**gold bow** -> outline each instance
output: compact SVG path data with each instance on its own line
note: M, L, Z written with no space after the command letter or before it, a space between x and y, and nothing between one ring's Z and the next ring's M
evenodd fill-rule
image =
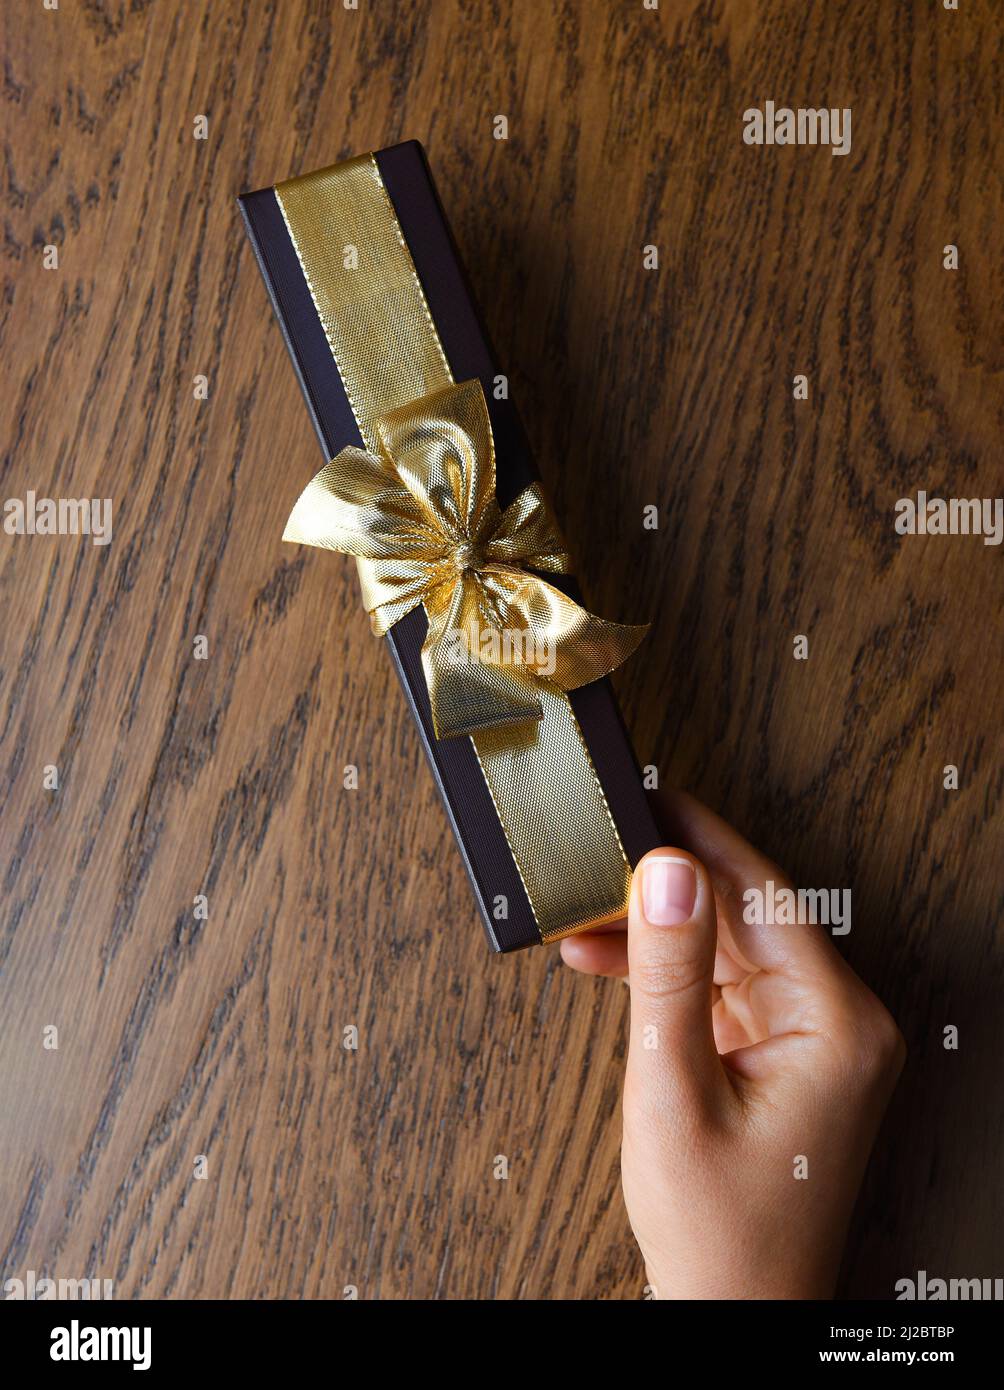
M648 627L613 624L592 615L558 589L527 570L567 574L571 566L555 522L537 483L526 488L502 514L497 503L493 433L481 384L477 379L449 386L379 418L380 456L347 446L308 483L289 517L282 539L339 551L357 557L363 599L374 632L381 636L421 602L430 623L421 654L438 739L542 717L537 682L549 681L566 691L592 682L619 666L638 644Z

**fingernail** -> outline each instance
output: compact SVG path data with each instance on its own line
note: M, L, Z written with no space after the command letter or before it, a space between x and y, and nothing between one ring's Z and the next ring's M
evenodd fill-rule
M642 879L642 902L644 915L648 923L659 926L678 925L688 920L693 912L696 896L696 876L692 863L688 860L668 857L648 858L643 864Z

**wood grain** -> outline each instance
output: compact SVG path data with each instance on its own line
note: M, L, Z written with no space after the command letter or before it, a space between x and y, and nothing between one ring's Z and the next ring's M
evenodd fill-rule
M627 991L571 975L551 949L491 959L389 662L360 616L350 563L280 547L289 502L317 465L316 443L233 203L236 193L407 137L422 139L596 612L656 619L647 651L617 679L641 760L701 796L807 885L853 887L854 929L841 947L902 1023L912 1056L871 1167L846 1257L844 1292L886 1298L902 1274L999 1274L1002 836L1000 552L972 538L898 538L892 508L900 495L1001 495L1004 22L991 2L804 5L800 0L550 3L179 4L69 0L5 7L1 495L113 497L115 540L0 536L0 872L0 1270L114 1277L118 1296L361 1297L641 1298L645 1279L618 1191L618 1112ZM853 107L852 153L743 145L742 110L766 101ZM794 634L810 636L810 660L792 660ZM793 401L792 376L809 375L809 400ZM959 271L941 267L946 243L960 245ZM660 530L641 528L645 505L660 506ZM958 1052L941 1047L946 1024L960 1027ZM641 267L646 244L660 248L658 272ZM959 791L942 788L947 763L959 765ZM491 138L497 113L508 115L509 140Z

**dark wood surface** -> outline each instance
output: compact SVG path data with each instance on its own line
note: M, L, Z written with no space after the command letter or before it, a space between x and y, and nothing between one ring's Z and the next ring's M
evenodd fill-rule
M289 503L317 464L316 444L234 204L234 194L406 137L423 141L595 612L656 623L646 649L616 679L640 757L711 804L807 885L852 887L854 928L840 947L898 1017L912 1054L866 1183L847 1253L843 1291L880 1297L913 1271L978 1276L1000 1273L1001 839L1001 551L968 537L897 537L892 509L901 495L1000 495L1004 22L995 4L675 0L653 14L637 3L252 4L68 3L4 9L1 496L112 496L114 541L0 535L0 1271L113 1277L118 1295L400 1297L641 1297L645 1278L618 1191L618 1111L628 997L621 985L572 976L553 949L491 958L390 664L361 615L350 562L279 545ZM852 153L743 145L742 110L770 98L788 106L852 106ZM942 269L945 244L960 246L959 271ZM809 660L792 659L794 634L809 635ZM808 374L809 400L793 401L794 374ZM641 528L645 505L660 507L660 530ZM644 245L659 246L659 271L642 269ZM42 269L44 245L59 246L59 270ZM944 765L959 765L959 790L943 789ZM491 138L497 113L508 115L509 141ZM941 1046L946 1025L960 1028L958 1052Z

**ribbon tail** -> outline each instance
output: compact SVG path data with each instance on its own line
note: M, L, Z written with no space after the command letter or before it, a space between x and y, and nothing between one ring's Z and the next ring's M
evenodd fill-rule
M498 631L484 624L476 581L465 573L451 589L447 584L426 597L429 629L422 650L422 662L428 688L435 735L439 740L541 719L542 710L534 674L517 666L501 666L485 660L478 654L480 642Z
M648 625L626 625L607 621L592 614L558 589L535 575L519 574L491 567L481 575L482 582L504 611L508 610L506 625L533 635L523 656L524 663L532 667L537 676L548 680L563 690L572 690L597 680L613 671L631 655L648 631Z

